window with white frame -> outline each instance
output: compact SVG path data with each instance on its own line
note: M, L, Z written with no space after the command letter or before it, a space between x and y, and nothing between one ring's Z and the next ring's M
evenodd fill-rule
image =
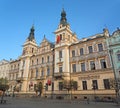
M75 57L75 50L72 50L72 57Z
M76 64L72 64L72 68L73 72L76 72Z
M110 89L110 84L109 79L103 79L104 87L106 89Z
M93 53L93 49L92 46L90 46L88 47L89 53Z
M38 58L37 60L37 65L38 63Z
M92 85L94 90L98 89L98 84L97 80L92 80Z
M90 61L90 64L91 70L95 70L95 62L94 61Z
M26 66L25 65L25 60L23 60L23 66L22 67Z
M50 57L48 55L47 57L47 62L51 61L50 60Z
M60 34L60 40L62 40L62 34Z
M59 58L62 58L62 51L59 51Z
M36 77L38 77L38 69L36 69Z
M87 90L87 81L82 81L83 90Z
M34 65L34 61L32 59L32 65Z
M41 74L41 76L44 76L44 71L42 69Z
M59 67L59 72L62 73L63 69L62 70L62 66Z
M51 75L50 74L50 70L48 66L47 71L47 76Z
M84 53L83 48L80 48L80 55L83 55Z
M44 63L44 57L42 57L42 63Z
M81 63L81 71L85 71L85 63Z

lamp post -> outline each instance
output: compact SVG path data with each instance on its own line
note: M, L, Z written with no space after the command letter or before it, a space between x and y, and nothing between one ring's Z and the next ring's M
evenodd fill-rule
M96 103L96 93L95 92L96 88L96 84L94 82L92 85L93 88L92 88L94 91L94 99Z
M50 51L52 51L53 61L53 69L52 76L51 89L51 99L55 98L54 97L53 94L54 96L54 62L55 58L54 54L55 56L54 48Z

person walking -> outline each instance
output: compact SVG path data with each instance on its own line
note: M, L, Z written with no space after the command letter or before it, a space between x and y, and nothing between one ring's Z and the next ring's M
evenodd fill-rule
M89 104L89 98L87 98L87 104Z

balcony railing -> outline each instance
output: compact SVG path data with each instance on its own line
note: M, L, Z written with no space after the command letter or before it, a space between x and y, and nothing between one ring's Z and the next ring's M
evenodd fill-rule
M10 74L12 72L19 72L19 68L15 69L13 69L9 70Z

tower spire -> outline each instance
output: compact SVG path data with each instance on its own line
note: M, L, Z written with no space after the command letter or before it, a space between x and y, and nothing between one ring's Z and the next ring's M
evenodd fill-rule
M30 32L28 38L29 41L33 41L35 39L34 34L35 28L34 30L34 25L33 25L30 30Z
M69 23L67 23L66 13L63 7L61 14L60 24L63 24L61 25L65 26Z

